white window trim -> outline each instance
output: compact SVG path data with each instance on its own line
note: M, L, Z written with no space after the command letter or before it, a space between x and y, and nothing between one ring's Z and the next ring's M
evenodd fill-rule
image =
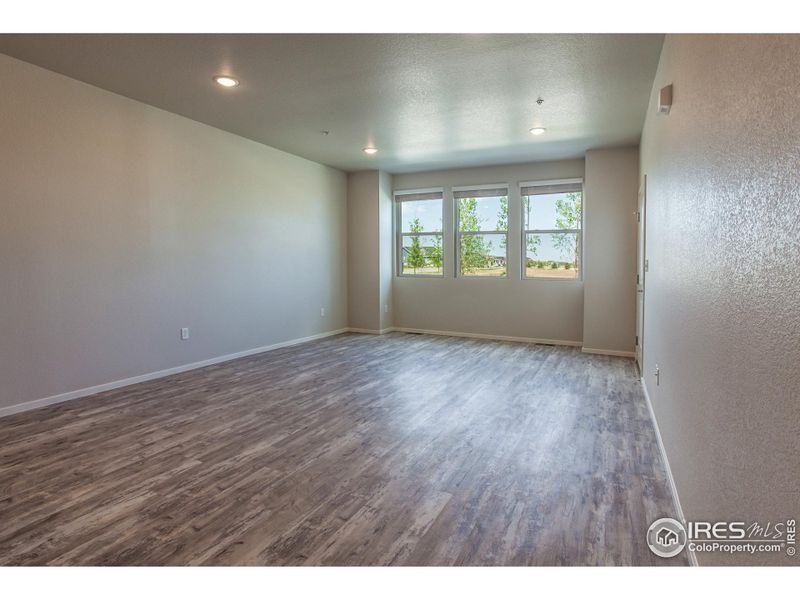
M442 197L440 201L442 206L442 223L444 224L444 187L434 187L430 188L424 188L400 190L393 191L394 205L394 209L393 213L394 221L395 239L395 277L428 279L443 278L445 270L444 249L444 231L411 233L402 231L402 220L401 220L403 196L408 196L416 194L431 193L440 193ZM402 266L402 240L404 236L442 236L443 254L442 259L442 274L423 274L403 273Z
M529 230L525 228L525 220L521 210L524 196L520 193L520 223L521 227L520 252L520 273L522 281L537 281L556 282L568 284L573 283L583 283L584 277L584 240L586 205L585 198L584 182L583 178L569 178L565 179L527 181L519 182L519 189L526 187L532 187L575 183L581 185L581 229L573 229ZM578 261L578 278L572 278L537 276L530 277L526 275L527 251L527 237L529 233L535 234L540 233L546 234L551 233L577 233L580 237L580 249Z
M459 228L459 220L460 220L458 199L453 198L455 214L454 224L455 234L455 277L459 279L504 281L509 279L509 230L475 231L469 231L461 232ZM460 269L460 261L461 235L475 235L504 234L506 237L506 274L502 276L491 276L471 275L461 274ZM506 199L510 201L509 193L510 187L507 183L500 183L496 184L483 184L451 187L451 195L456 192L489 189L506 189Z
M399 197L417 194L426 193L444 193L444 187L432 187L430 188L407 189L401 190L396 190L392 193L396 201Z
M535 187L540 186L542 187L552 185L573 184L581 184L582 188L584 182L583 178L566 178L564 179L543 180L523 181L519 182L519 188L528 187Z
M507 191L511 187L506 183L498 183L496 184L487 184L469 185L455 186L451 187L451 192L455 192L490 189L498 189L505 188Z

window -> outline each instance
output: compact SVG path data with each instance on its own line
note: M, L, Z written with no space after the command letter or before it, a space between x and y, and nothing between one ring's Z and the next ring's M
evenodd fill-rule
M458 275L469 277L507 277L508 192L507 186L475 186L467 188L453 188L453 196L456 203L457 223Z
M523 260L524 278L545 278L576 279L580 278L581 260L582 196L582 180L560 180L547 182L531 182L521 184L523 232Z
M443 276L443 242L442 235L443 197L442 188L430 190L420 190L394 193L397 209L397 274L403 276Z

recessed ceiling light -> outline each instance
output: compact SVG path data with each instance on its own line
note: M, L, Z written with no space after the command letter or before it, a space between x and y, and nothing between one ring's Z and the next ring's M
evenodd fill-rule
M233 77L225 76L215 76L213 79L216 83L224 87L235 87L239 85L239 81Z
M531 129L530 128L530 133L537 136L540 135L544 134L546 131L546 129L542 127L535 127Z
M366 154L370 154L370 155L374 154L378 152L377 148L371 147L367 147L363 148L363 150Z

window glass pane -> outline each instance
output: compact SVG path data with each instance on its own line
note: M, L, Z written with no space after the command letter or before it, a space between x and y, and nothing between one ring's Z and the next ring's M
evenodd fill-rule
M507 234L462 234L460 238L459 263L460 274L470 276L494 276L503 277L507 275L506 254Z
M480 198L462 198L458 200L459 231L508 231L508 207L507 196L493 196Z
M523 196L522 203L524 229L528 230L541 229L581 229L582 196L580 192L563 193Z
M525 263L525 271L526 277L544 277L577 278L578 274L580 250L580 235L575 233L560 233L558 234L526 234Z
M438 232L442 231L442 199L430 200L408 201L400 202L401 218L401 232Z
M401 274L409 275L441 275L443 271L442 235L426 236L422 235L418 236L403 235L402 240L402 251Z

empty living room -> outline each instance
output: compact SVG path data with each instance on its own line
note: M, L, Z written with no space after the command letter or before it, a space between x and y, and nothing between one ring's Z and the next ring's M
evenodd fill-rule
M108 15L100 4L19 7L2 26L0 41L0 587L14 595L169 595L212 597L270 589L282 596L512 595L530 590L638 596L660 566L735 568L679 570L657 597L694 584L755 595L768 582L797 586L797 569L741 569L798 565L796 527L800 504L800 38L790 18L752 19L734 8L730 24L688 3L651 7L639 23L590 3L540 10L508 3L503 18L411 2L394 23L385 11L356 16L359 4L300 3L271 12L233 0L219 22L205 3L190 16L175 3L120 4Z

